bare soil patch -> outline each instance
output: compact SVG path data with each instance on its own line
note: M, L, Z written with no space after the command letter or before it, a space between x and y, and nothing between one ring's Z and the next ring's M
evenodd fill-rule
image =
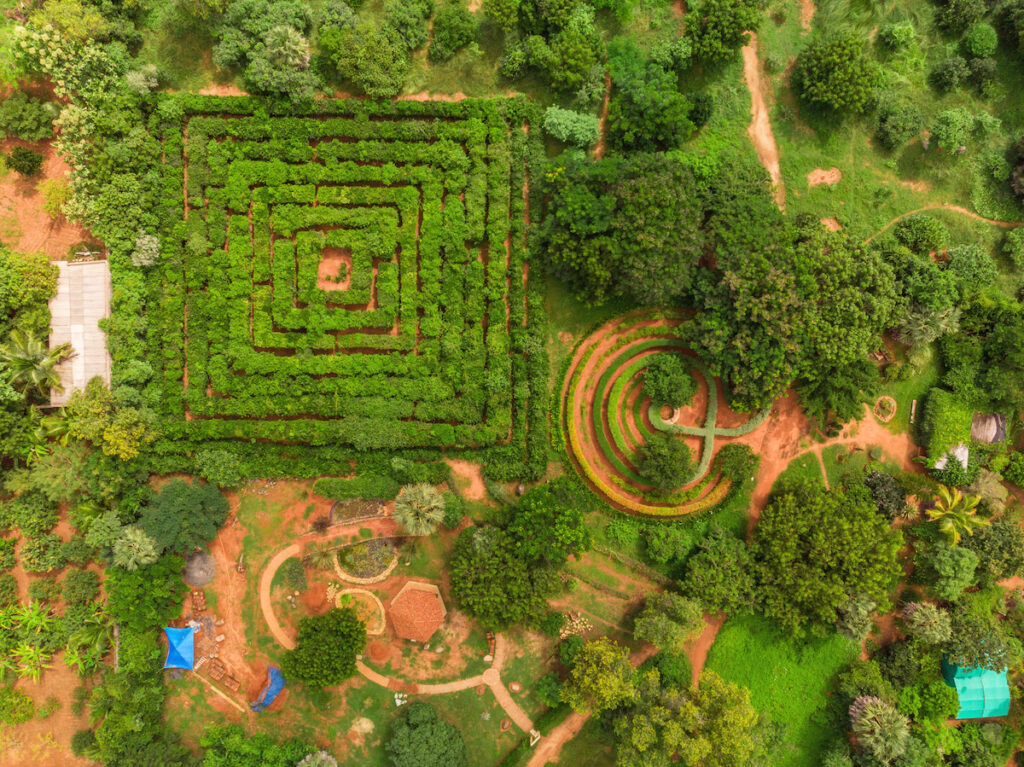
M820 219L821 223L827 230L835 232L836 231L840 231L842 227L838 220L834 217L826 217Z
M461 101L467 98L466 94L460 91L453 94L445 94L433 93L429 91L422 91L414 94L404 94L397 97L399 101L403 100L424 102L429 101Z
M827 185L831 186L839 182L843 176L841 172L836 166L826 170L820 168L816 168L807 175L809 186Z
M816 10L815 4L813 0L801 0L800 5L800 19L802 31L805 33L811 31L811 23Z
M37 185L43 180L66 180L70 169L56 151L51 141L41 144L30 144L16 140L0 141L0 148L7 153L15 145L28 146L44 155L44 164L38 176L26 179L11 170L0 179L0 240L15 250L26 252L44 252L53 260L66 259L71 248L84 241L93 239L90 233L81 226L69 222L62 216L53 220L43 209L44 198L37 190Z
M762 79L758 54L758 42L756 34L751 33L748 44L742 48L744 68L744 78L751 97L751 122L748 128L748 133L753 143L759 159L768 172L775 190L775 200L780 209L785 210L785 189L781 174L780 162L778 149L772 129L768 101L765 94L766 82Z
M318 266L318 276L317 287L322 290L331 291L343 291L349 289L351 282L352 258L351 252L347 249L329 248L323 251Z
M452 480L455 485L455 489L467 500L481 502L488 502L488 497L486 487L483 480L481 465L461 459L445 459L452 471Z

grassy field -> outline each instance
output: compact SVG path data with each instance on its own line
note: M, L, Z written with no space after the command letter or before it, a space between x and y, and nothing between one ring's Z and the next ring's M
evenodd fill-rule
M826 695L834 675L859 654L855 643L836 635L814 642L795 642L779 634L771 622L756 616L730 618L719 633L709 655L706 666L728 680L749 688L755 707L768 716L773 724L782 730L770 763L775 767L818 767L822 750L831 740L843 736L831 724L825 712Z
M773 486L773 490L788 481L805 480L824 484L824 477L818 457L812 453L806 453L791 461L785 470L778 475Z

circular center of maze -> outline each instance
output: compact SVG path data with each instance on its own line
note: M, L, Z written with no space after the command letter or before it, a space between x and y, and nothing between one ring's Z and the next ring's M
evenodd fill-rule
M642 311L611 321L583 341L576 351L565 382L562 423L570 456L594 489L608 501L623 510L660 516L675 516L709 508L727 497L731 484L714 469L716 442L738 438L761 426L768 414L767 409L749 417L730 412L720 401L717 383L703 364L689 353L686 343L679 337L684 315ZM637 454L642 445L657 432L671 433L686 440L698 461L683 486L667 496L656 492L637 470ZM643 373L658 354L686 355L688 366L700 385L692 403L676 410L655 405L643 392ZM720 413L729 415L729 426L719 424Z

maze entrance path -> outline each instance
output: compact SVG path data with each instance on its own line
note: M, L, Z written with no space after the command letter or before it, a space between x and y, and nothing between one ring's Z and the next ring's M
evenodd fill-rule
M760 427L769 415L767 409L749 418L726 409L718 383L689 351L681 337L685 314L677 312L640 311L612 320L583 340L576 350L563 385L561 423L571 460L600 495L620 509L658 516L676 516L707 508L723 500L730 490L729 482L711 468L717 442L743 436ZM669 422L642 392L642 374L656 354L687 354L692 372L701 380L707 403L696 424ZM667 498L659 497L637 472L636 451L656 429L698 439L699 459L686 487ZM730 424L719 423L720 416Z
M529 429L537 422L543 443L546 406L541 390L531 397L531 373L547 366L531 336L543 327L527 278L526 241L529 161L540 145L526 130L535 108L519 99L474 100L452 103L321 100L308 115L278 114L252 99L170 95L161 100L162 174L167 203L160 209L161 264L146 271L149 358L162 432L158 453L190 456L198 445L226 448L253 458L306 460L305 474L345 474L337 467L367 451L417 450L417 459L436 459L444 449L513 452L516 465L525 462Z

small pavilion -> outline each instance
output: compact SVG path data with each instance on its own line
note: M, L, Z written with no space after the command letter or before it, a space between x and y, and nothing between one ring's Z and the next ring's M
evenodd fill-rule
M400 638L422 643L428 642L435 632L443 625L447 612L439 588L433 584L410 580L406 582L396 596L391 600L388 610L396 635Z

